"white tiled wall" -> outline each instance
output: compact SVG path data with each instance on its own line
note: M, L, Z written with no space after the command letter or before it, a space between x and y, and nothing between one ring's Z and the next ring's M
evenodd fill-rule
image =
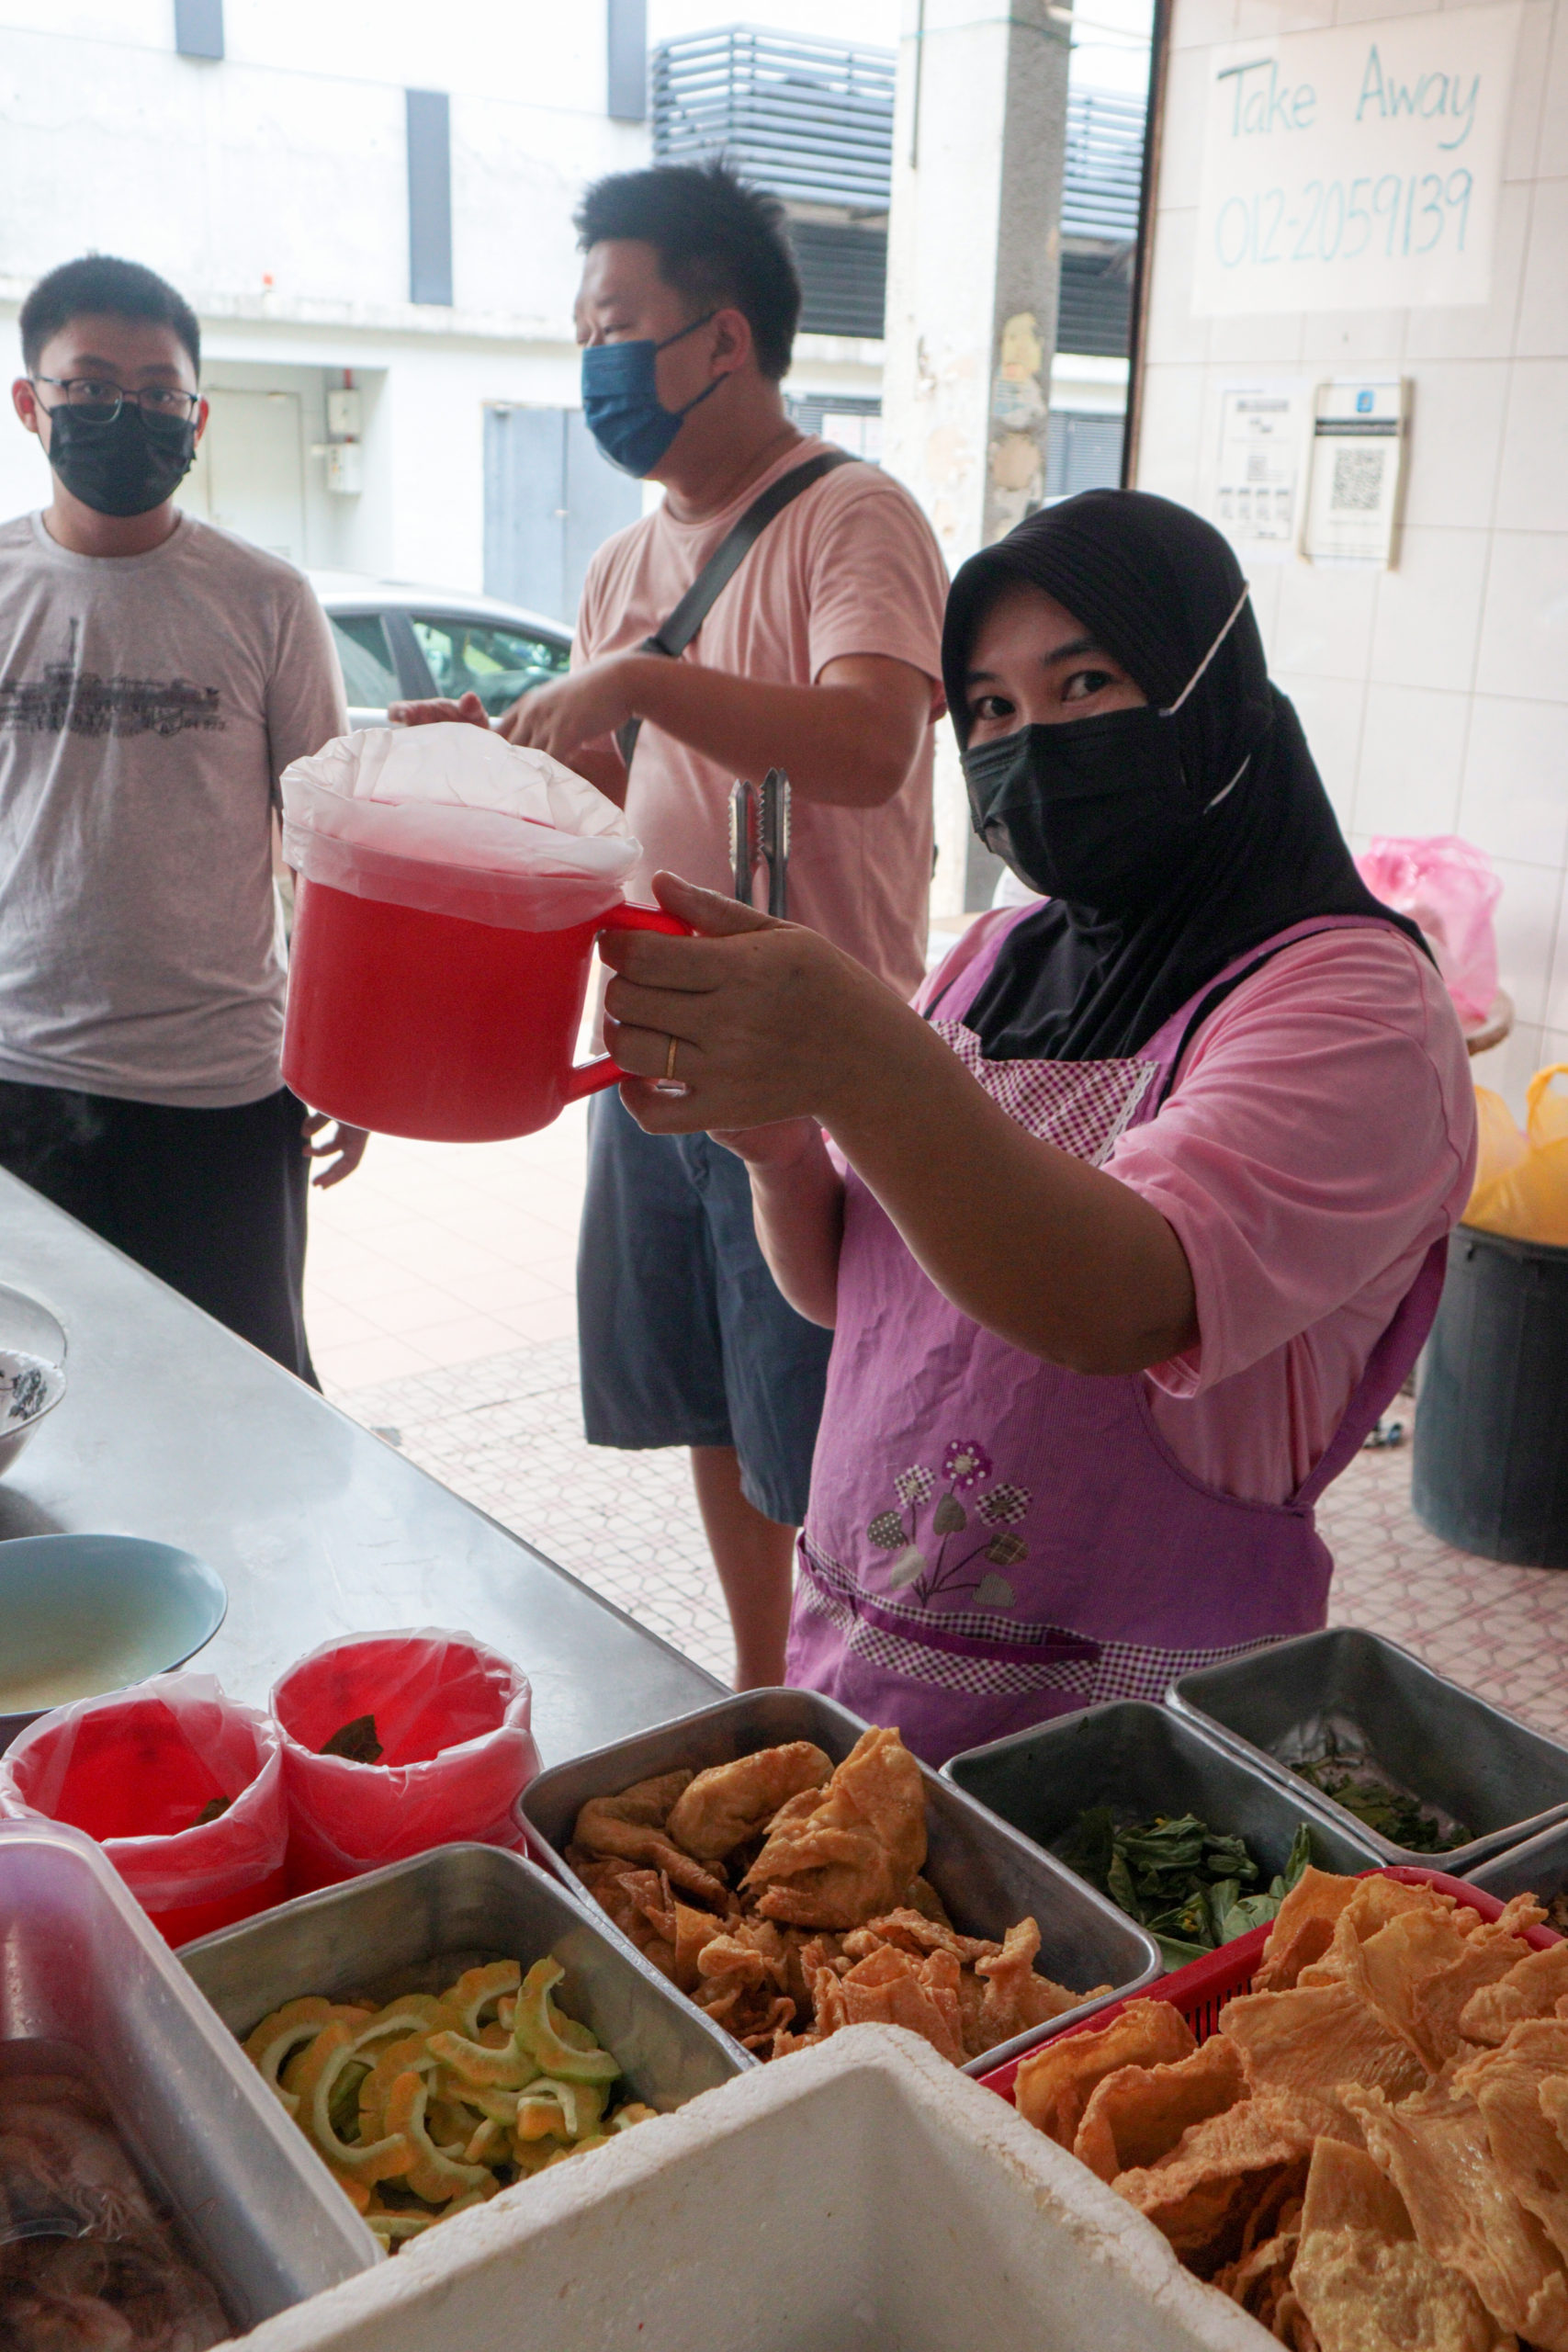
M1138 485L1204 508L1224 386L1250 376L1367 372L1407 375L1415 388L1404 529L1397 568L1383 574L1293 564L1254 571L1255 599L1277 681L1295 700L1327 786L1355 848L1376 833L1461 833L1488 852L1505 883L1497 917L1502 978L1518 1010L1515 1036L1474 1068L1521 1108L1525 1080L1542 1061L1568 1059L1568 0L1525 0L1490 303L1487 307L1216 320L1193 318L1190 300L1200 168L1204 49L1240 37L1427 11L1422 0L1175 0L1151 291Z

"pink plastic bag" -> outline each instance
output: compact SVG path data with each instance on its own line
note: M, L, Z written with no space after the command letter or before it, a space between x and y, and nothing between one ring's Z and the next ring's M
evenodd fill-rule
M1383 903L1416 920L1427 936L1462 1023L1473 1029L1484 1021L1497 994L1498 972L1493 913L1503 887L1484 854L1456 836L1424 838L1377 837L1356 863L1364 882Z
M175 1946L244 1918L285 1898L288 1826L279 1736L268 1717L227 1698L210 1675L174 1673L54 1710L23 1731L0 1758L0 1813L10 1817L39 1816L73 1825L96 1838L158 1929ZM197 1815L221 1798L230 1801L220 1816L197 1826Z
M334 1883L444 1844L471 1840L521 1850L526 1841L516 1814L517 1800L541 1765L530 1724L531 1688L520 1668L467 1634L428 1628L349 1637L326 1643L291 1668L273 1690L273 1710L281 1736L289 1819L289 1881L292 1893ZM382 1758L370 1765L320 1752L339 1731L365 1715L372 1715Z

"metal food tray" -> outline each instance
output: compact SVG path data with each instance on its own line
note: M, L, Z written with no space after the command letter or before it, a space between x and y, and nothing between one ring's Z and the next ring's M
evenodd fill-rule
M1143 1700L1111 1702L1054 1720L953 1758L943 1771L960 1788L1040 1846L1054 1853L1066 1842L1085 1808L1109 1804L1120 1824L1194 1814L1220 1833L1241 1836L1262 1872L1258 1893L1284 1870L1299 1824L1308 1824L1314 1866L1349 1875L1378 1866L1382 1859L1359 1823L1349 1831L1305 1787L1289 1791L1170 1709Z
M1161 1973L1160 1955L1151 1938L1075 1874L923 1764L929 1844L925 1872L961 1932L998 1939L1021 1918L1032 1915L1042 1931L1037 1967L1061 1984L1108 1981L1114 1990L969 2061L964 2071L976 2076L1112 1999L1140 1990ZM569 1887L579 1884L561 1857L583 1802L683 1766L697 1770L786 1741L812 1740L839 1763L868 1727L851 1713L818 1692L773 1690L744 1693L541 1773L524 1792L519 1809L525 1824ZM694 2015L702 2015L682 1995L672 1996ZM761 2063L740 2051L744 2064Z
M182 1948L178 1958L231 2033L243 2038L268 2013L300 1995L338 1996L360 1989L386 2000L413 1990L440 1991L465 1968L504 1957L527 1967L547 1954L567 1972L554 1997L620 2060L626 2087L635 2098L664 2113L742 2072L743 2053L615 1933L594 1906L564 1892L552 1876L518 1854L480 1844L452 1844L297 1899ZM339 2199L342 2192L293 2123L288 2125Z
M1536 1894L1544 1905L1568 1890L1568 1821L1562 1821L1485 1861L1466 1874L1470 1884L1506 1902L1517 1894Z
M1314 1804L1371 1844L1381 1860L1433 1867L1467 1878L1478 1863L1568 1815L1568 1749L1435 1672L1396 1645L1361 1629L1338 1628L1286 1641L1228 1663L1190 1672L1173 1683L1167 1703L1285 1786L1308 1789ZM1370 1749L1385 1770L1421 1801L1439 1807L1477 1832L1467 1843L1438 1853L1399 1848L1292 1773L1273 1752L1309 1719L1326 1713L1346 1716L1365 1733Z
M30 2042L40 2064L78 2060L110 2106L115 2126L155 2197L173 2210L189 2252L216 2286L239 2333L376 2265L378 2245L243 2053L236 2049L96 1845L74 1828L27 1819L0 1824L0 1917L6 1964L0 1972L0 2040L8 2072L26 2062Z

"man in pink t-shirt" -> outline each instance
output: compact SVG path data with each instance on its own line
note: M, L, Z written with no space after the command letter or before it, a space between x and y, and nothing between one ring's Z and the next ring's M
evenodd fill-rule
M611 460L665 487L663 503L597 551L584 586L570 677L531 694L499 722L508 740L549 751L623 805L644 854L638 896L660 867L719 890L729 888L728 802L733 780L783 768L794 792L788 909L908 997L922 979L932 847L932 728L942 708L940 652L946 576L931 530L908 493L874 466L843 462L800 492L764 529L679 660L641 650L759 494L825 452L788 421L782 394L801 294L779 205L713 164L616 175L590 187L576 217L586 261L577 307L587 421ZM736 1633L739 1689L782 1680L796 1527L803 1517L830 1339L785 1304L757 1247L744 1166L706 1136L648 1136L612 1093L594 1101L578 1275L584 1420L591 1442L630 1448L690 1446L698 1501ZM394 717L485 718L475 697L460 705L411 705ZM615 734L640 720L629 774Z

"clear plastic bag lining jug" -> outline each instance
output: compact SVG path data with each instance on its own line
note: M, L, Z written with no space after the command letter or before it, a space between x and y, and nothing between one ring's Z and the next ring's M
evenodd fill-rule
M529 1133L550 1123L569 1101L616 1081L623 1073L606 1057L575 1068L571 1060L595 935L609 928L684 929L669 916L625 903L621 890L641 856L621 811L584 779L552 758L463 722L355 732L291 764L283 776L284 856L298 876L283 1065L284 1079L312 1108L378 1131L434 1140L487 1140Z

